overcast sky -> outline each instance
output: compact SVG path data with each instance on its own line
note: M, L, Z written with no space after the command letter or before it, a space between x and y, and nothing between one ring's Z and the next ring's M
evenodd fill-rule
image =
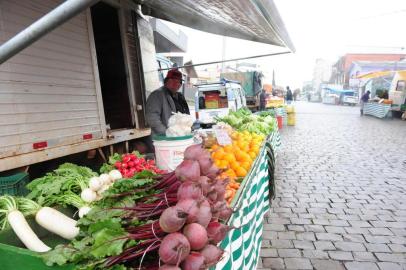
M267 76L266 80L271 81L272 69L276 74L276 84L286 86L301 87L303 81L311 80L315 59L320 58L336 61L339 56L349 52L366 53L370 52L377 53L406 53L406 49L400 49L406 46L406 0L279 0L274 0L296 49L295 54L263 58L249 61L260 65ZM222 37L187 28L182 26L177 26L188 35L188 51L185 56L185 61L192 59L194 63L221 60L222 56ZM284 51L284 48L230 38L226 38L226 59Z

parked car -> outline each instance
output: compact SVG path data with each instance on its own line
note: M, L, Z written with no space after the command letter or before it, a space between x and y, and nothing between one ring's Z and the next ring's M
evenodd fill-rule
M358 97L356 96L347 96L347 95L343 97L343 102L342 100L343 105L356 106L354 105L358 104Z
M195 105L196 121L204 128L210 128L214 123L214 118L217 116L221 117L227 115L230 110L235 111L243 107L246 107L246 100L244 91L238 82L226 80L222 80L218 82L195 85L196 89L195 98Z

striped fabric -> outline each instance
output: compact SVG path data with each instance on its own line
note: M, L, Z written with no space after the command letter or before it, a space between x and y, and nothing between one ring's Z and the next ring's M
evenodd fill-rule
M274 151L281 145L279 133L277 131L268 136L267 141L263 146L260 153L251 170L244 180L238 193L232 204L234 209L237 209L230 219L228 224L238 228L231 231L225 239L221 242L220 247L225 251L224 258L211 270L221 270L256 269L257 264L261 247L263 224L263 219L265 214L270 208L270 200L273 184L272 185L276 155Z
M373 102L369 103L365 103L364 106L364 114L367 115L371 115L380 118L384 118L389 115L388 114L390 110L391 106L390 104L384 104Z

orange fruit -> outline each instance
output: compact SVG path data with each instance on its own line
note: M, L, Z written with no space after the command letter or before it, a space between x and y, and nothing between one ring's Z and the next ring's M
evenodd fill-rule
M229 162L230 163L233 161L237 160L236 159L234 155L235 154L230 153L226 153L223 157L223 160L225 160Z
M231 161L233 162L229 162L231 163L229 164L232 170L233 169L235 172L238 168L239 166L240 168L240 164L236 161Z
M236 175L233 169L228 169L225 173L232 178L236 177Z
M225 147L223 148L225 152L229 153L233 152L233 146L231 145L225 145L227 146L223 146Z
M235 152L235 156L237 160L238 161L243 161L244 159L244 152L240 150L238 150Z
M248 162L252 159L251 158L246 152L240 151L242 152L238 152L238 155L236 155L237 160L240 162Z
M243 148L247 146L247 143L243 140L238 140L237 145L238 143L239 148L243 149Z
M215 144L211 147L211 151L212 149L213 151L218 149L219 147L219 145Z
M257 155L255 152L252 151L248 152L248 153L252 159L255 159Z
M236 175L239 177L245 177L247 175L247 171L242 167L239 167L236 172Z
M221 162L221 160L215 160L214 163L216 166L220 168Z
M241 168L242 167L247 171L251 168L251 164L248 162L242 162L241 164Z
M224 160L220 160L218 168L219 167L221 169L227 169L229 164L228 165L228 161Z
M215 152L214 153L212 157L214 158L212 159L219 160L223 159L223 158L225 154L223 150L221 149L219 150L218 150Z

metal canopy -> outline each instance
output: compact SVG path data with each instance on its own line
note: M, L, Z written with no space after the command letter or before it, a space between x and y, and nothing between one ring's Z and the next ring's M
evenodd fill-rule
M196 29L216 34L280 46L287 47L293 52L296 51L290 39L285 27L273 0L167 0L133 0L138 4L142 4L142 10L144 14Z
M90 6L98 2L100 0L67 0L61 4L47 14L42 17L20 32L12 38L4 43L0 47L0 64L1 64L37 40L70 19Z

